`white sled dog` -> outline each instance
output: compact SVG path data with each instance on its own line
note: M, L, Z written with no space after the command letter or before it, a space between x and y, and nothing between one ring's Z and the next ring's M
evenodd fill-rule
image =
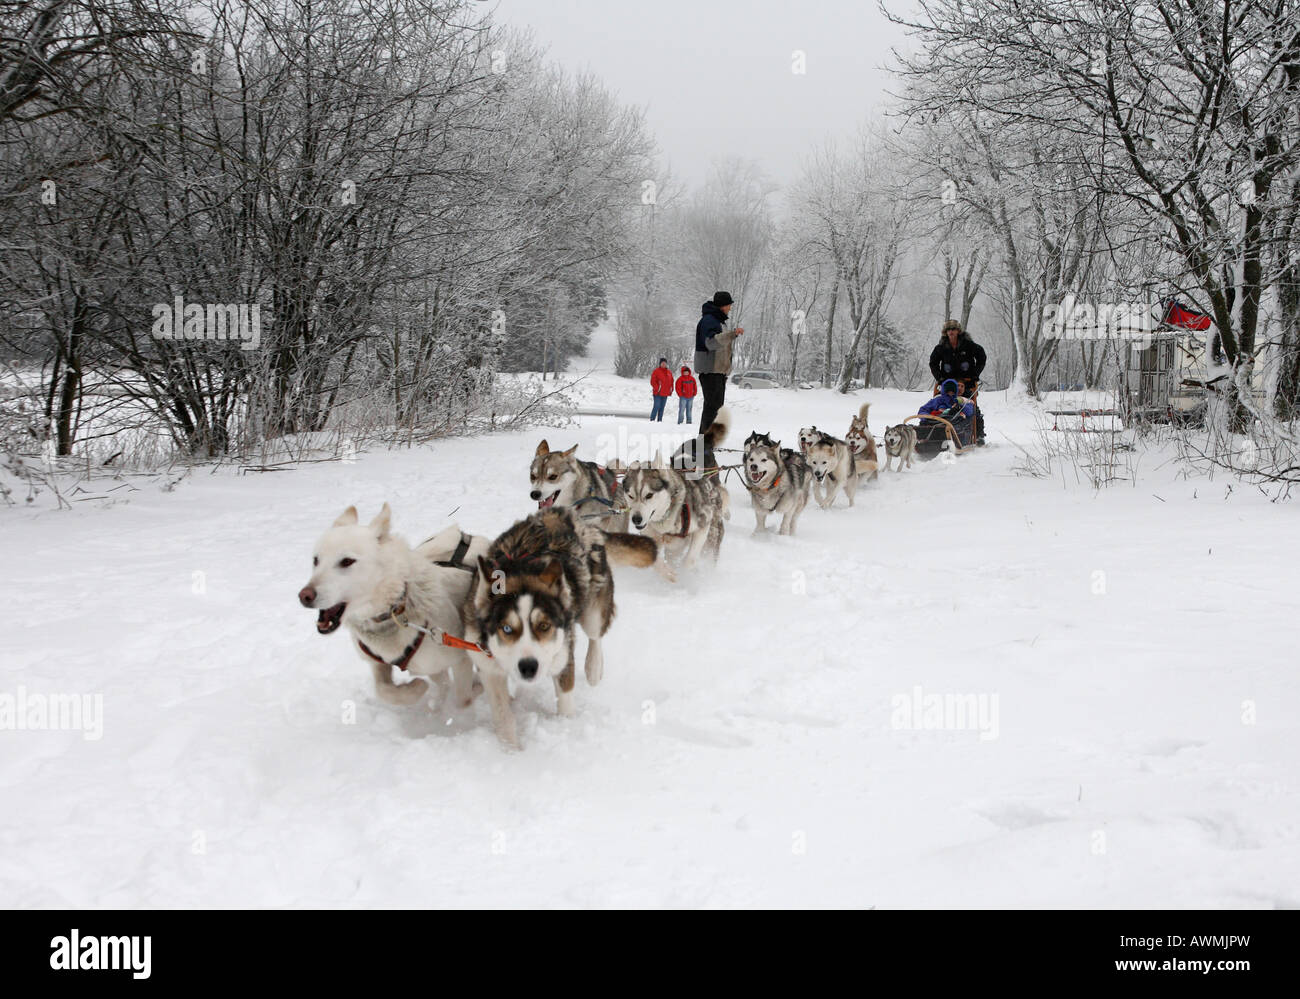
M899 458L899 472L905 466L910 468L917 443L917 429L910 424L900 424L886 428L884 436L885 447L887 456L885 470L890 471L893 458Z
M509 748L520 748L516 723L510 700L510 683L553 679L559 715L572 716L575 680L574 643L579 624L589 639L584 667L588 683L595 686L604 674L601 641L615 616L613 565L651 566L658 554L652 539L623 533L606 533L582 520L573 509L544 509L515 524L494 541L479 562L473 593L461 609L465 638L481 647L470 653L483 681L498 738Z
M464 650L448 646L412 625L459 636L461 619L460 613L475 574L476 558L488 551L488 539L466 535L454 524L413 550L402 538L391 533L391 512L387 502L369 526L360 524L355 506L347 508L321 537L314 548L312 575L298 595L303 608L318 609L317 632L327 636L345 624L351 632L358 654L371 666L377 697L390 704L408 705L420 702L429 691L428 680L438 686L443 701L450 672L455 708L468 707L474 697L473 667ZM400 685L393 682L393 667L420 679Z
M685 446L672 461L657 455L651 463L634 462L629 466L622 483L632 526L654 540L663 555L654 565L670 581L676 579L671 560L679 560L686 569L695 569L703 553L716 563L724 533L724 522L729 516L729 497L716 472L702 475L695 472L694 452ZM717 468L711 451L726 438L730 416L725 407L702 435L705 454L703 469ZM688 471L675 467L684 462Z
M869 481L877 478L879 465L876 443L867 422L870 403L863 403L857 416L852 419L845 441L853 454L858 476Z
M813 488L814 497L823 509L830 508L838 492L842 489L851 508L858 483L858 472L854 455L846 442L825 433L820 433L816 441L810 446L807 456L807 461L814 477Z
M794 535L798 516L807 504L812 477L805 459L800 453L788 448L783 448L767 434L754 432L745 440L742 465L743 480L749 492L756 520L755 534L765 533L767 516L775 514L781 516L779 535Z

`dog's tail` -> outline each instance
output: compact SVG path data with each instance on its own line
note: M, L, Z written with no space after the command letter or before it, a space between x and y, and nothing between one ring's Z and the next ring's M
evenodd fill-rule
M611 565L622 566L630 566L643 568L653 566L658 556L658 547L653 539L644 535L616 532L606 534L605 544L606 554Z
M727 435L730 427L730 415L728 407L724 407L717 413L708 429L704 431L703 438L706 449L711 450L720 445Z
M866 427L868 420L868 412L870 407L870 403L863 403L859 410L858 419Z

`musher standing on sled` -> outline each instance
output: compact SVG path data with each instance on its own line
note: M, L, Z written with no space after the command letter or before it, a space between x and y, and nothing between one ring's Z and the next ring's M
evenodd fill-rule
M936 383L935 394L939 393L939 387L946 379L956 379L963 395L973 398L978 389L980 378L987 361L986 351L963 330L959 321L949 318L943 325L940 340L931 353L929 367ZM982 411L975 405L977 443L982 446L985 442L985 423Z
M724 403L727 376L731 371L732 342L744 332L743 327L737 327L734 332L727 332L724 327L734 300L728 292L720 291L702 305L702 316L697 325L695 351L695 367L704 399L699 430L700 435L706 432Z

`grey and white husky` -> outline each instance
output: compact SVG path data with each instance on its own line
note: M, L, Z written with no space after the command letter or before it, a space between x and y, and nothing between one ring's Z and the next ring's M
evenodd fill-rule
M457 708L468 707L473 697L473 666L463 650L445 645L414 626L459 635L460 609L470 590L476 558L488 550L488 539L466 535L454 524L414 549L391 531L391 511L387 503L369 525L359 524L356 507L348 507L321 537L314 548L312 575L298 595L303 607L318 610L317 632L327 636L345 624L351 632L359 655L371 666L377 697L390 704L409 705L423 700L432 681L445 698L450 673ZM393 683L393 667L420 679L404 684Z
M778 514L782 517L779 535L794 535L798 517L807 504L812 477L804 457L794 450L782 447L768 435L754 432L745 440L742 469L744 483L749 492L756 520L755 535L766 531L766 520L769 515Z
M900 424L886 428L884 435L884 441L887 458L884 470L889 471L894 457L899 459L899 472L905 466L910 468L917 443L917 429L910 424Z
M539 510L554 508L574 508L583 520L609 531L622 532L627 531L627 514L621 511L622 497L617 477L612 470L575 457L576 445L566 451L550 451L547 440L541 440L530 466L531 499L537 502Z
M853 451L846 442L823 432L809 447L806 458L813 477L813 493L819 504L824 510L830 507L839 491L843 490L850 506L853 505L859 475Z
M461 608L465 638L481 647L469 655L479 670L499 739L511 749L520 746L510 698L511 682L531 683L549 677L554 683L559 715L572 716L575 679L574 644L578 625L589 638L584 669L589 684L596 685L604 673L601 641L615 616L613 564L649 566L657 559L653 540L631 534L602 532L568 508L547 508L515 524L494 541L478 563L478 575L471 596Z
M689 570L697 567L701 553L716 561L724 533L724 520L729 517L729 496L717 473L702 474L676 467L680 462L666 460L659 454L651 463L632 462L623 478L622 487L632 526L654 540L662 555L655 567L668 579L675 579L672 561L678 561ZM705 467L717 467L709 453L725 439L729 423L729 412L723 408L702 436L706 454Z

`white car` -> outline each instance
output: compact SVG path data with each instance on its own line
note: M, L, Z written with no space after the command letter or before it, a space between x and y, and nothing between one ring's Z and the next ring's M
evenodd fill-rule
M746 389L768 389L781 387L781 381L773 372L762 370L748 370L732 376L732 383Z

